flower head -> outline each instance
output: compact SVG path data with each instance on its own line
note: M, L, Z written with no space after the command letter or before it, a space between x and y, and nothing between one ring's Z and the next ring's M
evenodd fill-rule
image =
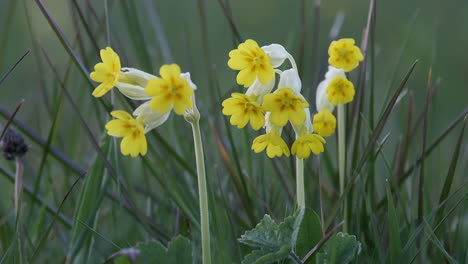
M119 76L121 68L120 57L114 52L112 48L108 47L105 49L101 49L100 54L102 61L94 66L95 71L90 74L90 77L93 81L101 83L93 92L92 95L96 97L100 97L104 95L116 85L119 80Z
M168 111L173 107L175 112L180 115L181 115L188 109L192 107L193 103L191 97L193 94L193 89L185 77L181 76L181 71L179 66L175 64L170 65L163 65L160 69L161 78L157 77L148 81L148 85L146 86L145 91L148 95L153 96L152 100L150 102L150 108L160 114L166 113Z
M336 119L335 117L328 108L324 108L326 109L323 109L313 117L313 128L316 133L323 137L327 137L331 136L334 132L336 127Z
M135 158L138 154L145 155L147 151L147 143L144 131L144 125L140 118L135 119L128 113L124 111L114 111L110 114L117 119L109 121L105 126L108 131L107 133L112 136L117 137L122 137L123 139L121 143L121 151L123 155L130 155Z
M328 100L335 106L339 104L345 104L352 101L355 93L354 87L353 83L346 79L347 78L339 77L335 77L330 83L328 87L326 93L327 91Z
M327 73L325 74L325 78L319 84L316 91L316 109L319 113L322 109L327 108L332 112L334 108L334 105L328 100L327 89L331 81L336 77L341 77L346 78L345 72L341 69L336 68L332 66L329 66L328 69Z
M235 125L239 128L244 128L249 121L251 126L254 130L257 130L265 125L264 111L260 105L254 100L254 96L249 96L244 94L238 93L233 93L231 98L224 100L222 104L224 109L222 111L224 115L231 115L230 121L232 125Z
M299 158L304 159L309 157L311 152L312 152L316 155L317 155L324 151L324 149L323 144L326 143L325 139L319 135L310 133L304 133L303 135L296 139L292 146L291 150L292 154L296 155Z
M354 39L341 39L337 41L333 41L330 45L328 52L329 56L330 56L329 60L329 64L337 68L343 69L345 72L349 72L358 66L359 62L363 60L364 58L359 47L355 46L355 42Z
M258 45L254 40L249 39L242 43L238 47L238 49L232 50L229 54L230 59L228 62L229 67L235 70L240 70L237 76L237 80L238 84L248 87L258 78L261 83L265 85L272 79L274 78L275 73L273 67L270 62L270 56L261 48Z
M262 106L266 111L271 112L270 119L271 123L277 126L283 127L289 119L294 125L299 125L304 122L306 118L306 114L304 108L310 107L306 100L301 97L296 95L293 89L288 87L278 89L275 93L265 95Z
M290 152L287 145L281 137L276 129L272 129L269 133L256 137L253 142L252 146L252 150L257 153L262 152L266 147L266 152L269 158L273 158L276 156L281 157L284 153L284 155L289 156Z

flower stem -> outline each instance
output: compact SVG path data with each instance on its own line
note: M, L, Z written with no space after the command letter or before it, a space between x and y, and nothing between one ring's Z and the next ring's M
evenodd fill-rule
M338 122L338 145L339 173L340 195L343 195L344 190L345 178L345 136L346 138L345 131L345 124L344 105L339 103L337 108ZM343 228L344 232L348 232L347 209L347 199L344 199L344 223Z
M194 118L188 122L191 122L194 141L198 179L199 195L199 199L201 219L201 226L202 248L202 254L203 264L211 264L210 234L209 229L209 219L208 202L207 187L204 161L202 140L201 137L199 123L199 113L198 118Z
M298 207L300 208L304 208L305 206L305 201L304 180L304 160L296 157L296 187L297 199Z

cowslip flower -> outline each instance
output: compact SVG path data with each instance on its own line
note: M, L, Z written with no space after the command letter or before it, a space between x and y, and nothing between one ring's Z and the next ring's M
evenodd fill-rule
M157 77L148 81L148 85L146 86L145 91L148 95L153 96L150 102L150 108L160 114L163 114L173 108L177 115L181 115L193 105L191 98L194 92L188 80L182 76L180 67L176 64L164 65L161 67L159 72L161 77Z
M355 42L354 39L341 39L337 41L332 41L329 47L328 52L329 56L330 56L328 61L330 65L334 66L334 67L342 69L346 72L348 72L352 70L358 66L359 62L363 60L364 58L359 47L355 46Z
M293 128L296 134L296 139L293 143L291 149L291 153L296 156L300 159L304 159L309 158L310 154L313 153L317 155L324 151L324 147L322 145L326 143L321 135L316 134L312 126L310 111L307 107L305 110L306 114L306 119L302 124L298 125L293 125Z
M318 155L325 150L323 146L326 142L324 138L317 134L309 133L305 133L295 140L292 146L291 150L292 154L297 156L299 158L304 159L309 157L311 153Z
M238 84L248 87L252 85L257 78L261 84L265 85L273 79L275 74L274 68L279 67L284 61L284 60L290 56L282 46L278 44L272 44L268 46L259 47L256 41L249 39L240 44L237 49L232 50L229 54L228 66L232 69L236 70L240 70L236 79Z
M147 102L142 104L137 108L134 110L133 115L135 116L144 123L144 129L145 133L146 133L155 128L163 124L168 118L171 112L167 111L166 113L160 114L154 111L150 108L150 103L149 101Z
M90 77L93 81L101 83L93 92L92 95L96 97L100 97L104 95L116 85L119 80L121 65L119 56L115 53L113 49L109 47L100 50L100 55L102 62L95 65L95 71L90 74Z
M140 118L135 119L128 113L124 111L114 111L110 114L117 119L109 121L105 126L108 131L107 133L112 136L120 138L123 138L121 142L121 151L123 155L129 155L135 157L140 154L145 155L147 151L147 141L145 135L144 128L144 124Z
M306 100L301 97L296 95L293 89L289 87L285 87L277 90L272 94L268 94L264 96L262 106L266 111L271 112L270 121L275 125L281 127L285 125L289 119L294 125L298 125L305 121L306 116L304 108L310 107Z
M334 105L350 103L353 99L355 92L353 83L346 79L347 78L339 77L335 77L330 83L327 89L327 96L328 100Z
M327 137L331 136L334 132L336 127L336 119L335 117L328 108L324 108L316 114L314 115L313 120L313 130L321 136L323 137Z
M290 156L290 152L288 147L284 140L280 137L280 132L276 128L271 130L263 135L261 135L255 138L252 145L252 149L255 153L259 153L266 149L266 153L269 158L280 157L283 155Z
M255 95L251 96L239 93L233 93L231 98L224 100L222 104L223 108L222 113L225 115L231 115L230 122L233 125L237 126L238 128L242 128L246 126L250 122L251 127L255 130L257 130L264 126L265 122L264 114L265 112L261 106L256 100Z

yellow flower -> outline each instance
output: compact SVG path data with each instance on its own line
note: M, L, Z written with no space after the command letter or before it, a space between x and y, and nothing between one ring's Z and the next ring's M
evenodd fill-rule
M118 118L108 122L105 127L108 131L107 133L112 136L117 137L123 137L121 144L121 151L123 155L130 155L135 158L138 154L145 155L147 151L147 143L144 131L144 125L140 118L135 119L128 113L124 111L114 111L110 113L113 117Z
M101 49L100 54L102 61L94 66L95 71L90 74L90 77L93 81L101 83L93 92L92 95L96 97L101 97L114 87L118 83L121 68L120 59L118 55L114 52L112 48L106 46L106 49Z
M160 69L161 78L155 78L148 81L148 85L146 86L145 91L149 96L154 96L150 102L150 108L160 114L162 114L168 111L173 107L175 112L180 115L181 115L187 110L192 107L192 102L191 97L193 94L193 90L190 86L187 80L181 77L181 68L176 64L172 64L170 65L163 65Z
M269 133L259 136L255 138L252 145L252 149L256 154L266 149L266 152L269 158L273 158L276 156L281 157L283 154L289 157L290 153L288 146L280 136L276 129L272 129Z
M358 66L359 62L363 60L364 58L359 47L355 46L355 42L354 39L341 39L337 41L333 41L330 45L328 52L329 56L330 56L329 60L329 64L337 68L342 68L346 73L352 70Z
M228 62L229 67L235 70L240 70L237 76L237 83L246 87L250 87L257 77L261 84L266 85L270 80L274 78L275 73L273 67L270 62L270 56L261 48L258 45L254 40L249 39L242 43L238 47L238 49L232 50L229 54L230 59Z
M355 93L354 87L353 83L346 79L347 78L339 77L335 77L330 83L326 91L327 93L328 100L335 106L339 104L345 104L352 101Z
M311 152L312 152L316 155L317 155L324 151L324 149L323 144L326 143L325 139L319 135L310 133L306 133L296 139L292 146L291 152L299 158L304 159L309 157Z
M336 127L336 119L335 117L328 108L324 108L326 109L323 109L313 117L313 128L316 133L323 137L327 137L331 136L334 132Z
M260 105L254 100L253 96L249 96L244 94L238 93L233 93L231 98L224 100L222 104L223 108L222 113L225 115L232 115L230 119L230 123L237 126L239 128L244 128L250 120L250 126L255 130L257 130L265 125L264 111Z
M271 123L277 126L284 127L289 119L294 125L299 125L304 122L306 118L306 114L304 108L310 107L306 100L299 96L295 95L294 90L288 87L278 89L274 94L268 94L264 96L262 106L265 111L271 112L270 119Z

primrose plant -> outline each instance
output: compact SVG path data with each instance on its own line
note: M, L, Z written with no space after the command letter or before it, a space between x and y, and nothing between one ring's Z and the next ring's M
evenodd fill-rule
M211 263L208 200L206 183L205 166L203 156L203 149L199 123L200 115L195 103L195 97L194 92L197 87L191 80L190 73L182 73L180 68L177 64L165 65L161 66L158 77L140 70L132 68L122 68L119 56L108 46L100 51L102 61L94 66L95 71L90 74L91 79L102 84L95 88L92 94L96 97L102 97L115 86L123 95L131 99L144 101L141 105L134 110L132 114L121 110L110 112L115 119L108 122L105 126L109 135L122 139L120 146L122 154L134 157L147 154L147 141L145 135L165 122L172 111L179 115L184 116L185 120L191 124L193 133L198 179L201 220L202 255L203 263Z

